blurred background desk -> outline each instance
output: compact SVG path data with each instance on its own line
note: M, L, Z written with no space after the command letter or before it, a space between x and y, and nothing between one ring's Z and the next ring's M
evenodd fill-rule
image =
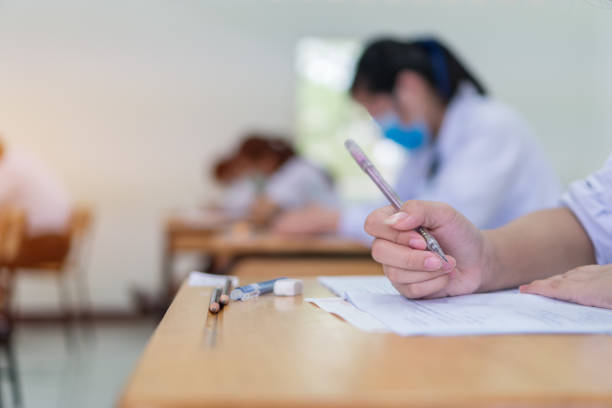
M265 265L273 271L273 276L339 274L371 274L380 271L379 266L371 260L370 249L362 243L332 236L290 237L261 232L254 232L244 223L234 223L226 219L203 213L199 218L196 213L189 217L173 215L165 220L165 244L162 274L165 296L168 302L172 299L179 285L174 280L173 267L176 257L185 253L196 253L208 256L210 261L208 271L213 272L234 273L237 266L248 260L264 259L273 261ZM241 269L241 274L245 273L245 269Z
M391 334L364 333L326 312L304 302L302 297L288 298L264 296L252 301L232 303L216 318L206 314L211 289L183 286L146 348L125 390L119 405L124 408L145 407L392 407L473 407L489 406L520 407L612 406L612 353L612 336L527 336L401 337ZM328 291L316 283L315 278L305 278L305 297L330 297Z

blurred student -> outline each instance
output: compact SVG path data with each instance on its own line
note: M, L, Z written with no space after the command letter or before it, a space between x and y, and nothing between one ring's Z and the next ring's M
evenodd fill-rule
M219 208L225 213L232 218L238 218L247 216L256 199L257 193L256 183L251 174L245 160L237 155L220 160L215 166L213 170L214 179L223 187L223 193L219 203Z
M332 179L325 171L298 155L289 143L279 138L264 138L252 137L243 144L238 155L245 158L255 173L261 177L261 182L258 196L251 210L251 218L256 224L263 225L268 223L276 216L284 211L304 208L315 205L319 208L332 208L337 206L337 198Z
M68 226L71 213L70 199L65 189L56 177L34 158L19 150L7 147L0 138L0 208L16 207L24 211L26 215L27 228L26 236L16 263L20 265L28 265L39 262L61 261L67 255L69 248Z
M399 174L396 190L403 200L420 199L449 202L480 228L498 227L528 212L554 206L560 194L560 184L546 158L537 144L527 123L512 109L490 98L482 84L446 46L434 39L407 41L383 38L369 44L359 59L350 92L353 99L364 106L380 127L384 137L393 141L409 152L409 157ZM276 228L280 232L297 234L335 232L345 236L369 240L362 227L367 214L379 205L348 205L337 211L314 207L286 214L277 221Z
M437 297L451 296L509 288L537 280L520 288L522 292L542 295L587 305L612 309L612 154L603 168L582 181L573 183L562 199L562 208L540 211L525 216L500 229L481 231L465 217L448 205L432 202L408 201L400 212L396 213L389 207L378 209L367 218L365 230L376 238L372 248L373 257L384 266L385 273L400 293L410 298ZM423 239L412 229L421 225L429 228L448 255L449 263L444 263L433 253L426 251Z

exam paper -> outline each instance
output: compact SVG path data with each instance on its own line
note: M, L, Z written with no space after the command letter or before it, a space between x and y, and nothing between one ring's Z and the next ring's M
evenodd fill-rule
M362 275L360 276L322 276L318 277L318 282L338 296L345 298L347 292L363 292L375 294L400 294L391 284L389 280L384 276L380 275L366 276Z
M529 294L522 294L516 290L462 296L428 300L409 300L398 294L377 294L362 290L349 290L346 298L359 309L366 312L381 322L390 330L400 335L458 335L536 333L612 333L612 310L583 306Z
M239 286L239 280L236 276L232 276L213 274L206 273L195 271L190 273L188 280L188 286L211 287L223 287L228 277L232 278L232 286L235 287Z
M317 279L324 286L391 331L404 336L415 335L476 335L499 334L540 333L612 333L612 310L583 306L530 294L522 294L516 290L504 291L427 300L409 300L398 293L385 276L350 276L332 277L322 276ZM320 307L343 318L348 322L364 330L368 330L368 324L364 322L363 314L357 313L339 298L336 303L330 301L324 305L319 303L320 299L313 299Z
M329 313L337 315L350 324L361 330L369 332L388 332L389 330L379 321L374 318L369 314L358 309L354 306L343 299L338 297L332 297L330 298L308 298L304 301L312 303L318 306Z

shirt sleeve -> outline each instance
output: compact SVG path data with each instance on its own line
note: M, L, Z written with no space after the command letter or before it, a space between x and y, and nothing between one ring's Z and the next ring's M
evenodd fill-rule
M487 228L498 227L497 219L505 203L508 199L508 186L512 184L512 178L519 174L522 152L520 141L516 138L506 137L504 129L496 124L482 123L472 133L477 135L485 134L489 137L474 138L465 142L462 146L456 148L452 154L445 154L437 175L418 198L424 200L445 202L450 204L474 223L478 228Z
M497 112L466 123L465 136L452 145L446 145L441 154L439 171L418 199L436 201L449 203L481 229L497 228L518 217L534 210L555 206L561 193L554 173L548 168L544 158L537 154L536 145L531 139L531 132L524 123L509 113Z
M265 194L280 207L285 209L298 208L314 203L327 207L335 207L337 203L334 189L328 181L322 171L310 164L297 159L295 159L281 168L277 173L273 175L266 185Z
M576 216L589 236L594 246L597 262L602 265L612 264L612 154L603 169L589 176L583 180L572 183L562 198L562 204L568 207Z
M345 205L341 209L337 233L344 237L357 240L367 245L371 245L373 241L373 237L367 234L364 229L365 220L371 212L388 204L388 202L382 201L360 204Z
M304 199L303 190L296 187L302 184L308 176L304 171L303 167L292 162L286 164L269 179L265 187L265 193L271 201L280 207L285 209L299 207L302 203Z

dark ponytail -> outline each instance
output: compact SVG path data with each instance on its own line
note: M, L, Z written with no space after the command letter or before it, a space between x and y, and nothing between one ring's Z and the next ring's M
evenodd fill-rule
M462 82L468 82L472 84L480 95L486 95L487 91L478 80L443 43L434 38L425 38L413 41L401 41L389 38L383 38L373 41L368 45L358 61L355 75L350 91L352 95L361 90L377 93L392 93L398 74L404 70L414 71L422 76L436 91L445 103L449 102L455 95Z

